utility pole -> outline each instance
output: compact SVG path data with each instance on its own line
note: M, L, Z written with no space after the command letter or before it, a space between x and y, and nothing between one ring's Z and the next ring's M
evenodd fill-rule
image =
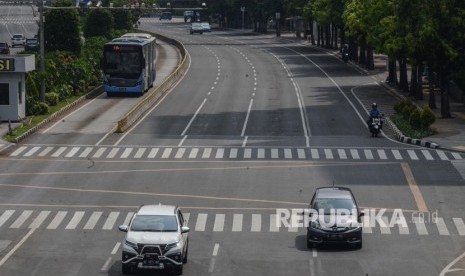
M280 14L278 11L275 15L276 21L276 36L279 37L280 37Z
M44 47L45 49L44 36L44 19L43 14L44 6L44 1L40 0L39 12L40 20L39 33L40 31L40 40L39 44L40 48L40 63L41 77L40 100L41 102L45 102L45 80L44 75L45 77L45 54Z
M244 17L245 7L243 6L242 5L240 9L242 13L242 31L244 31Z

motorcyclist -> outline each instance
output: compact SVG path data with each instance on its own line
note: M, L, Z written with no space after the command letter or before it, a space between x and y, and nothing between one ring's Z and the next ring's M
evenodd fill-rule
M380 113L377 107L377 103L374 102L372 105L372 109L371 109L369 114L369 118L367 122L368 126L371 127L372 122L373 118L378 118L380 117Z
M341 52L343 60L346 62L348 61L348 53L349 51L347 43L346 45L345 43L341 49Z

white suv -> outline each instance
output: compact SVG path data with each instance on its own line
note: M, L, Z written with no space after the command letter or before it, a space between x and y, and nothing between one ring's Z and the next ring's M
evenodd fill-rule
M22 34L14 34L12 37L12 47L15 47L17 45L21 46L25 46L26 40L25 36Z
M189 229L180 209L175 206L158 204L160 205L142 205L131 219L129 225L122 225L118 227L120 231L127 232L122 249L122 269L123 273L130 273L136 269L150 269L154 270L165 269L171 269L178 275L182 275L183 271L183 264L187 262L188 250L188 235Z

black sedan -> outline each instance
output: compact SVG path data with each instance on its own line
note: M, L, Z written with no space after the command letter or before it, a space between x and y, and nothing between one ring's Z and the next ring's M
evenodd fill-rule
M359 209L352 192L349 188L337 187L321 187L316 190L309 207L309 224L307 228L307 247L311 248L318 245L334 243L348 244L355 248L362 248L362 233L361 218L364 214Z

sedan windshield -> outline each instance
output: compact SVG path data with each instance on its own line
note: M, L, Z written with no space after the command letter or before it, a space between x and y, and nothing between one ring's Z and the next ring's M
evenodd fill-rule
M131 231L137 231L158 232L173 232L177 231L177 221L175 215L137 215L134 219L131 225Z
M334 214L338 212L338 210L343 210L352 213L352 210L356 209L355 203L351 199L345 198L321 198L316 200L314 207L315 211L320 212L320 210L324 211L324 214L329 214L333 213Z

